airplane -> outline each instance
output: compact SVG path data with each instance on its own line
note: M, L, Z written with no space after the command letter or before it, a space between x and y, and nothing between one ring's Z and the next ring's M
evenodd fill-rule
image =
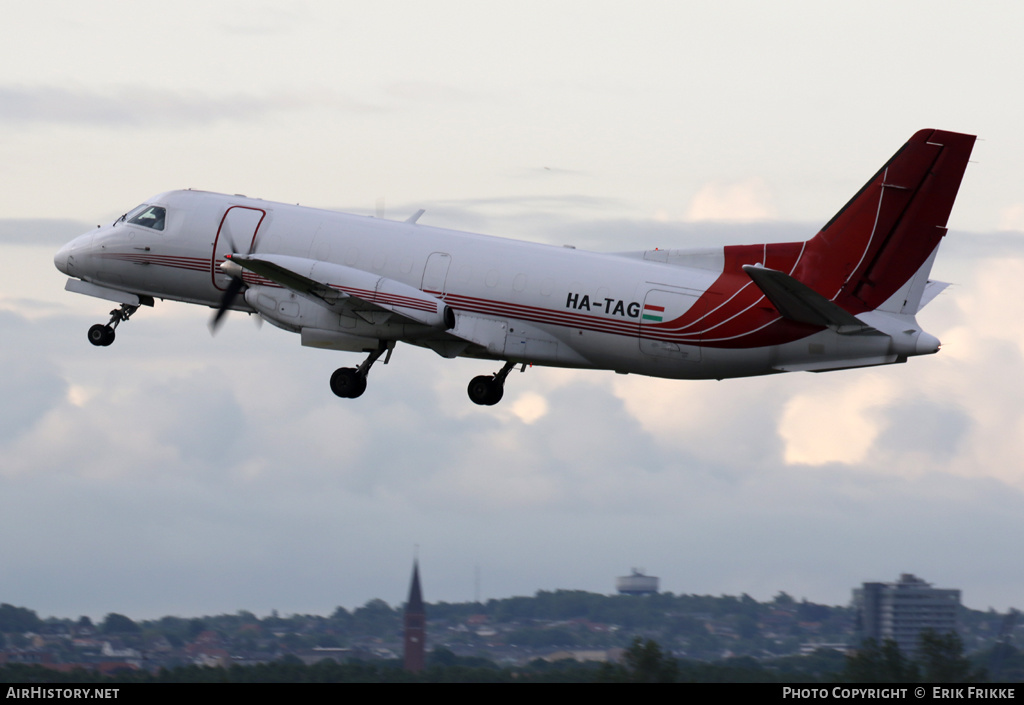
M510 371L530 365L608 370L671 379L723 379L799 371L820 372L906 362L909 357L937 353L940 340L920 328L915 315L948 285L928 279L976 137L928 128L915 133L817 234L805 241L692 249L657 249L620 253L599 253L419 225L422 209L403 222L194 190L160 193L108 225L75 238L55 254L55 266L68 277L66 290L119 303L107 323L91 326L87 337L94 346L110 346L118 326L159 298L215 308L210 327L215 330L228 310L246 311L299 336L303 346L367 354L361 365L334 370L329 387L339 397L356 398L365 392L369 371L382 355L386 365L398 341L427 348L444 358L473 357L502 362L499 371L471 379L467 395L479 406L499 403Z

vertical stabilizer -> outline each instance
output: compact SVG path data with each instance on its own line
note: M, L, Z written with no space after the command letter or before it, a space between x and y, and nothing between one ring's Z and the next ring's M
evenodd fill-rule
M928 129L916 133L807 244L806 251L793 273L794 277L854 314L883 307L898 312L917 313L935 254L945 232L948 219L976 138L971 135Z

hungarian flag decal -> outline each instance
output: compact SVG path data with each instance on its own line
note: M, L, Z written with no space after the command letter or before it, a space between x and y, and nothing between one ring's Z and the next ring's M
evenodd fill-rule
M666 307L649 304L645 304L642 319L643 321L662 322L665 309Z

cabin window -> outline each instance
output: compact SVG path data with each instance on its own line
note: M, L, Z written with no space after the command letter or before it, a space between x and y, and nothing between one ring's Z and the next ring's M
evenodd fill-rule
M164 229L166 213L166 209L159 206L144 205L137 208L128 214L127 219L129 223L146 227L161 231Z

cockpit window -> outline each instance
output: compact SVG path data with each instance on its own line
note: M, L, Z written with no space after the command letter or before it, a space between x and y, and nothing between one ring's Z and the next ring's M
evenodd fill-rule
M161 231L164 229L166 209L160 206L142 205L130 212L126 217L129 223L146 227Z

